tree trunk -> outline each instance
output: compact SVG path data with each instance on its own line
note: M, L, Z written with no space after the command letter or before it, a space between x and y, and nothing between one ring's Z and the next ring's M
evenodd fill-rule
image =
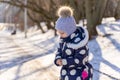
M115 10L115 15L114 16L116 20L119 19L120 19L120 0L119 0L117 6L117 8Z
M93 12L93 19L95 20L93 20L95 24L93 25L97 25L101 24L102 19L103 17L104 11L105 11L108 0L96 0L97 4L96 2L95 10Z
M43 34L44 32L45 34L45 32L41 26L39 21L38 23L37 21L37 26L39 27Z
M106 8L106 5L108 0L99 0L95 1L95 6L93 9L93 2L90 0L85 0L86 16L87 20L87 26L89 33L90 40L92 37L93 36L97 35L96 26L101 23L105 8Z
M89 36L91 39L92 35L95 35L98 32L95 30L95 27L93 27L94 25L93 25L93 17L92 17L93 11L92 11L92 1L88 0L85 1L85 10L86 10L87 26L89 32ZM94 29L94 30L93 29Z

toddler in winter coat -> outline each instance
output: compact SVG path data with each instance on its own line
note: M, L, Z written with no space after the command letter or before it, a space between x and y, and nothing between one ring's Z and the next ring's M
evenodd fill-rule
M58 45L56 56L54 61L57 66L62 66L60 73L61 80L92 80L93 70L92 66L88 61L88 56L89 50L87 46L88 40L88 38L89 40L88 35L89 37L87 29L83 27L77 26L76 25L75 19L74 19L73 15L73 11L70 7L66 6L63 6L59 8L58 11L59 18L58 19L56 22L55 28L57 31L57 32L60 36L59 47Z

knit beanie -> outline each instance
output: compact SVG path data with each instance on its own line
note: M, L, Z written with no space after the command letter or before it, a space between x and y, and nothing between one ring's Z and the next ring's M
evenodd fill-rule
M58 15L59 17L57 21L56 22L55 29L58 30L65 32L68 36L73 33L76 29L76 22L73 16L73 11L70 7L66 6L63 6L59 8L58 11Z

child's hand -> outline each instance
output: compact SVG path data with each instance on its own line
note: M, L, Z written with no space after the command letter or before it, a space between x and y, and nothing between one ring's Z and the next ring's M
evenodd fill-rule
M62 66L62 59L59 59L55 62L60 66Z

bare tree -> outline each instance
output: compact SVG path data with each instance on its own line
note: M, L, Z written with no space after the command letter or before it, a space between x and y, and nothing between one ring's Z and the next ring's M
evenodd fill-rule
M90 38L92 38L92 36L97 34L96 27L98 24L101 24L102 19L104 12L104 11L106 7L107 1L109 0L85 0L86 15L87 21L87 25L89 33Z
M54 18L53 14L55 11L54 9L53 11L54 7L48 6L51 7L50 9L52 9L52 13L51 10L49 10L45 7L48 7L45 5L45 1L41 0L33 0L35 1L31 0L28 0L27 6L26 4L25 6L23 0L11 0L9 1L1 0L1 2L7 3L11 5L16 6L22 9L26 7L28 10L28 11L32 11L28 14L30 18L31 19L36 22L39 21L40 24L40 18L42 18L42 20L44 16L44 22L45 21L51 22L52 19L54 21L56 17L56 15ZM32 14L37 15L38 13L40 17L38 17L35 21L35 17L34 19ZM52 2L54 1L50 0L51 4L50 5L54 3ZM39 24L38 26L40 27Z
M113 0L46 0L48 1L44 0L28 0L28 1L27 5L24 5L24 0L9 0L11 1L5 0L1 0L0 2L8 3L8 4L19 7L19 8L24 9L26 7L28 10L28 14L29 18L33 21L33 23L37 24L42 31L43 32L41 25L40 27L40 22L46 22L46 24L49 30L50 29L54 29L54 25L51 25L51 23L54 23L55 25L55 20L56 22L58 16L56 14L57 9L62 5L66 5L71 6L74 10L75 15L74 16L77 22L78 23L80 19L85 19L86 17L87 21L87 24L88 30L90 34L90 37L92 37L92 35L96 35L97 33L96 29L96 25L100 24L103 17L104 16L109 15L110 16L116 16L114 17L118 16L118 18L120 14L119 10L120 6L119 7L120 3L120 0L116 0L113 2L119 1L119 3L116 9L115 10L115 15L111 14L110 15L108 14L113 12L113 10L111 10L111 6L110 5L112 4ZM109 13L105 12L106 11L105 9L109 9L108 10ZM108 8L105 7L107 6ZM103 14L105 13L105 15ZM114 9L114 6L113 7Z

